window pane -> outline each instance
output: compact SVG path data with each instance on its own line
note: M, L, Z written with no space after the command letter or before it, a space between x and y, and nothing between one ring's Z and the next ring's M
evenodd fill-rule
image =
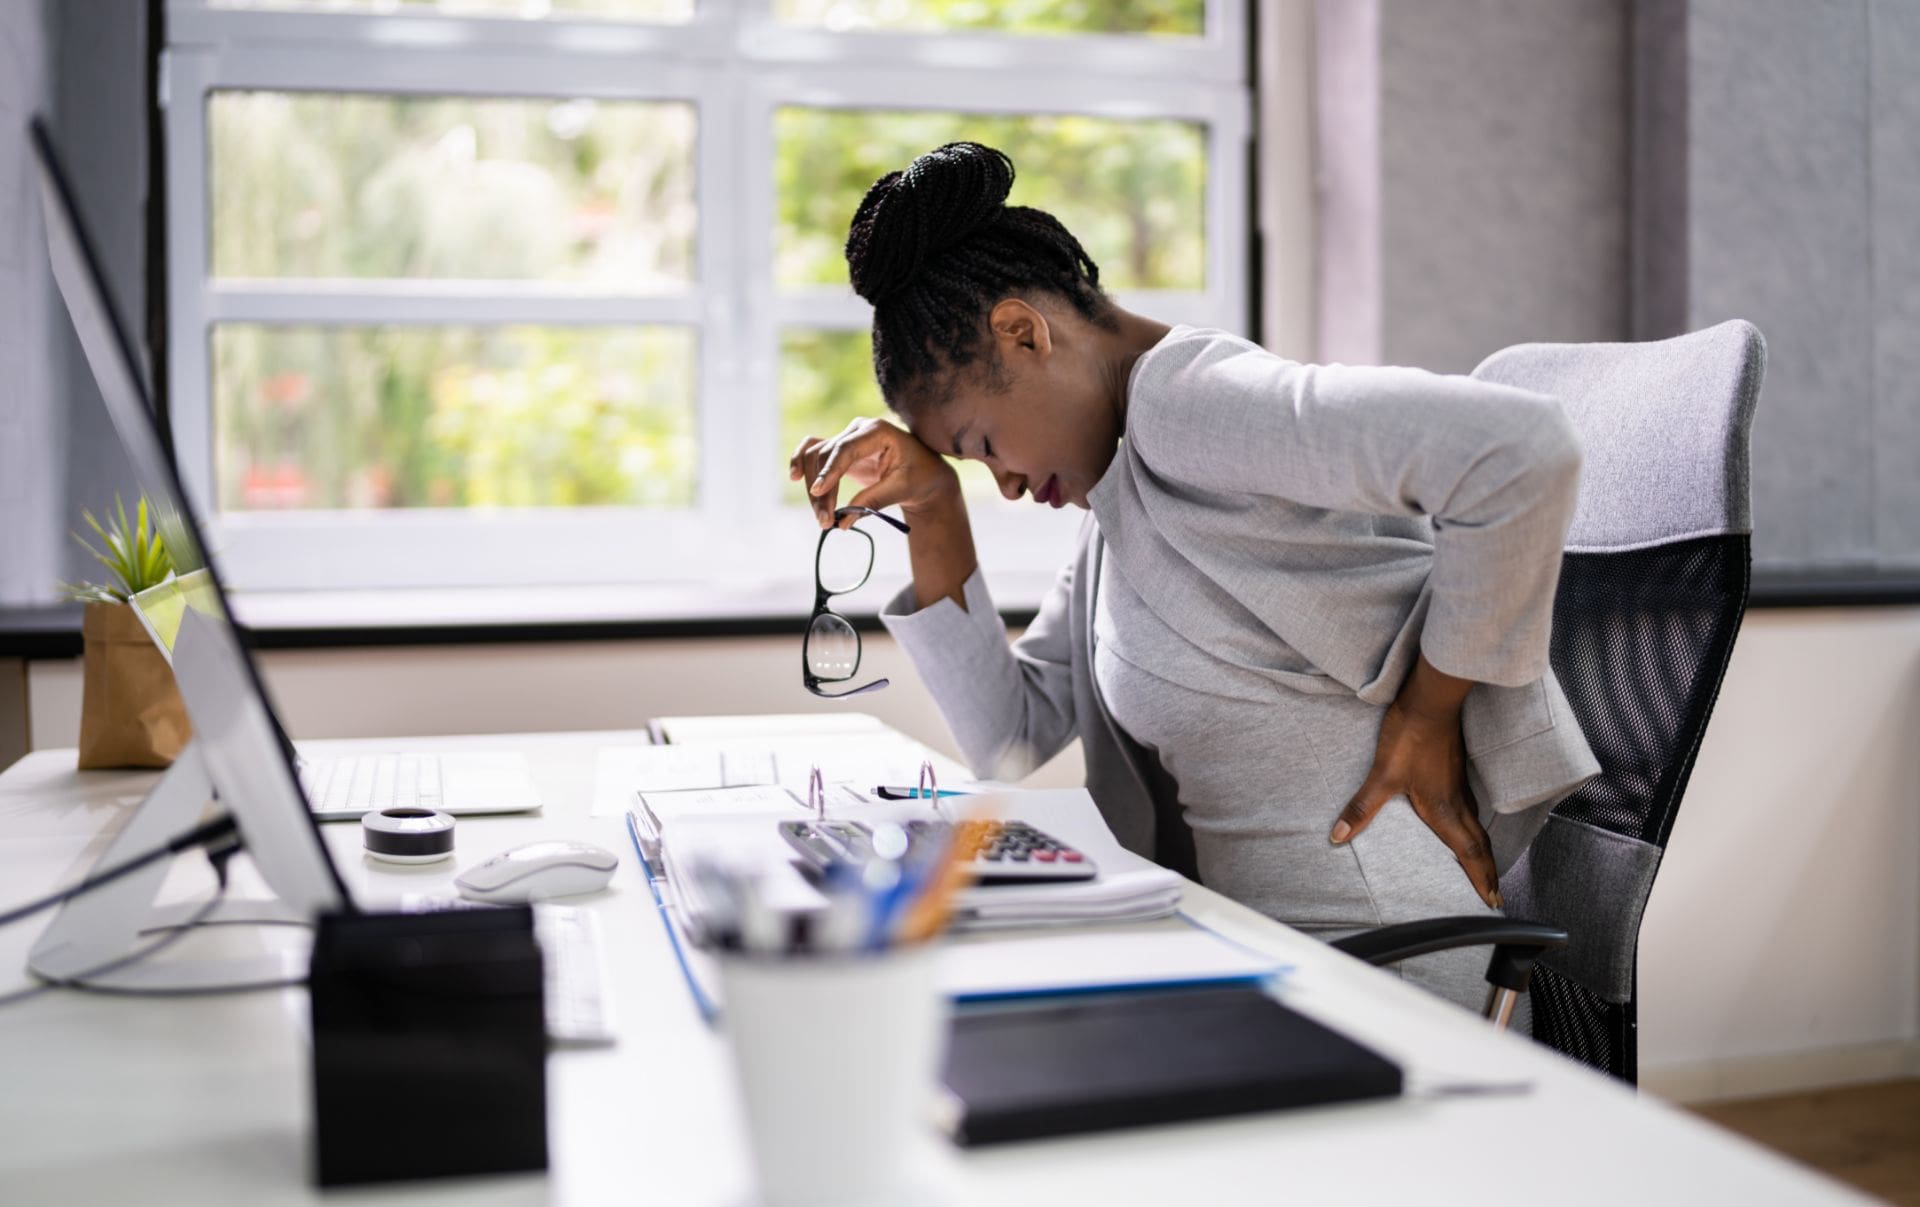
M892 418L879 393L871 365L871 338L865 331L834 331L791 329L783 332L780 367L781 430L776 468L784 480L788 461L803 438L834 436L854 419L866 416ZM965 493L974 498L998 497L998 487L984 464L975 461L954 461ZM804 484L788 481L782 500L797 507L806 503ZM852 490L843 490L842 499L851 497Z
M695 0L214 0L214 7L230 8L389 13L416 13L434 11L448 15L498 17L528 19L593 17L652 23L684 23L692 19Z
M695 501L695 336L681 328L396 327L368 328L223 325L214 334L215 461L220 507L225 510L504 507L685 506Z
M913 31L964 29L1020 34L1077 34L1100 33L1200 36L1204 31L1204 0L971 0L775 0L774 13L783 21L842 31L867 29Z
M379 96L335 93L220 92L211 99L213 272L241 277L482 278L582 282L633 292L659 292L683 287L693 276L695 114L690 103Z
M1067 115L1001 116L789 107L776 115L776 180L778 192L777 282L784 286L847 284L844 248L848 224L867 189L882 175L905 167L916 155L953 140L972 140L1001 149L1013 159L1017 174L1009 202L1048 210L1073 232L1100 268L1102 283L1110 288L1203 289L1204 285L1205 127L1177 120L1124 120Z

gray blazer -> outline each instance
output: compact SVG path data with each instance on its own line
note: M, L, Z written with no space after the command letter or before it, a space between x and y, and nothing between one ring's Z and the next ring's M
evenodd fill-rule
M964 584L965 610L948 598L916 612L910 586L884 607L881 618L928 684L970 768L982 778L1018 780L1080 737L1090 791L1123 846L1153 856L1155 766L1111 717L1094 678L1095 604L1103 558L1115 557L1146 604L1190 643L1282 707L1290 692L1343 692L1384 706L1422 651L1442 670L1476 680L1462 717L1472 785L1502 871L1525 849L1547 808L1599 769L1545 660L1553 587L1577 488L1578 450L1561 407L1536 393L1411 370L1297 365L1224 333L1180 327L1137 361L1129 382L1126 440L1089 500L1093 515L1026 633L1012 645L978 571ZM1344 801L1328 801L1328 828Z

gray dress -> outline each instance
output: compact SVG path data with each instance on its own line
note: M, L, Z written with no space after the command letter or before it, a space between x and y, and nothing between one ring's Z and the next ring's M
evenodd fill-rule
M1199 880L1210 888L1317 937L1334 938L1373 926L1445 916L1490 914L1444 844L1396 797L1360 835L1338 847L1327 840L1333 817L1364 779L1371 762L1384 708L1349 694L1292 694L1194 648L1155 615L1109 559L1103 567L1095 605L1094 679L1114 718L1131 738L1155 756L1174 785L1180 810L1192 834ZM1445 998L1476 1008L1486 999L1486 951L1465 950L1406 961L1399 970Z
M1578 449L1557 402L1528 392L1412 370L1299 366L1221 332L1177 328L1137 361L1129 381L1125 441L1089 500L1093 514L1078 551L1022 640L1010 648L979 575L966 584L964 610L948 599L916 612L909 587L883 611L883 620L916 663L977 775L1016 779L1078 735L1085 745L1090 790L1123 844L1152 855L1156 785L1192 826L1202 882L1282 920L1323 935L1407 918L1484 911L1451 854L1403 804L1390 806L1346 849L1329 845L1326 833L1369 767L1381 713L1422 651L1441 670L1477 681L1463 714L1471 783L1502 871L1525 848L1545 808L1598 770L1545 663L1552 593L1577 484ZM1447 996L1476 1008L1484 997L1484 956L1434 957L1407 970Z

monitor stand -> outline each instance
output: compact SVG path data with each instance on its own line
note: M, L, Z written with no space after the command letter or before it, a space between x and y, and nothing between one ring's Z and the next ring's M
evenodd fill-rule
M162 859L64 903L30 951L28 966L33 973L55 982L78 978L104 987L155 990L191 990L299 979L305 975L306 945L236 958L138 961L108 973L88 975L190 922L203 903L189 902L155 908L153 901L173 861ZM189 742L93 865L90 876L159 848L199 824L216 794L196 742ZM311 921L276 899L237 899L228 897L200 923L311 926Z

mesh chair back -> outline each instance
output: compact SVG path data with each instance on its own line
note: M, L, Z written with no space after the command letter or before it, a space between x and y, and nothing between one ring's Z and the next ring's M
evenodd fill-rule
M1635 958L1641 917L1744 613L1750 566L1749 429L1764 370L1764 341L1752 324L1735 321L1669 340L1635 344L1521 345L1493 355L1473 376L1553 395L1562 400L1582 439L1585 455L1580 497L1556 594L1551 663L1603 771L1556 807L1532 844L1501 881L1509 913L1566 927L1573 941L1543 961L1532 982L1534 1034L1544 1043L1632 1083L1637 1077Z

